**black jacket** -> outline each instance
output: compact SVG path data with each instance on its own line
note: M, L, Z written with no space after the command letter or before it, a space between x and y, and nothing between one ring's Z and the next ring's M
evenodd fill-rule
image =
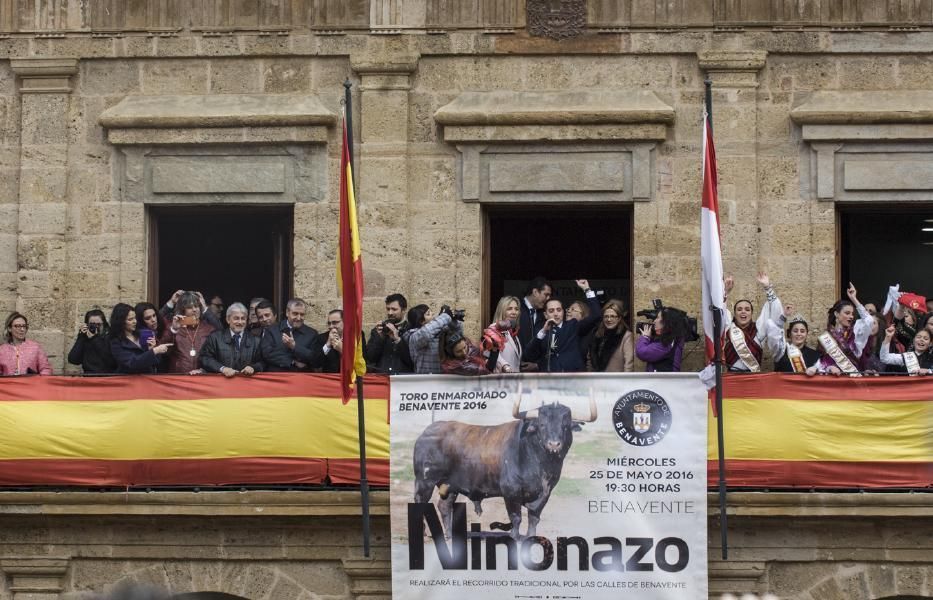
M261 338L261 352L266 371L275 372L307 370L298 368L293 365L295 361L310 365L312 358L312 348L314 341L318 334L316 330L304 324L300 328L291 330L295 341L294 351L287 348L282 341L282 334L290 329L286 319L277 324L267 327Z
M116 372L122 374L153 374L157 372L157 368L160 364L163 355L157 355L150 349L141 347L128 340L124 335L119 338L110 340L111 353L117 365Z
M533 308L529 309L524 298L520 298L520 311L518 338L522 348L528 348L531 344L536 335L542 328L547 319L543 310ZM533 323L532 318L533 313L536 317Z
M375 327L371 331L370 337L365 347L364 354L368 367L368 373L383 373L391 375L402 373L414 373L414 367L407 342L402 336L408 327L407 322L402 322L399 327L399 341L393 341L387 336L380 335Z
M341 352L331 348L325 355L323 348L328 341L329 331L325 331L317 335L313 344L310 365L312 369L319 370L324 373L340 373ZM362 336L362 343L364 348L366 347L365 336Z
M580 372L585 370L585 364L580 346L581 338L589 333L601 319L602 314L600 305L596 298L586 298L590 309L590 315L584 319L564 321L559 328L552 328L551 332L542 339L535 337L523 352L523 361L537 362L540 372ZM547 352L550 345L550 353Z
M77 365L81 365L83 373L92 374L112 373L116 372L116 363L112 355L110 341L105 334L99 333L89 338L84 333L79 333L68 355L68 362Z
M212 332L203 344L199 354L199 361L202 368L206 371L218 374L224 366L239 371L247 366L251 366L255 372L262 372L264 368L260 345L260 339L244 331L241 335L239 351L235 346L230 329Z

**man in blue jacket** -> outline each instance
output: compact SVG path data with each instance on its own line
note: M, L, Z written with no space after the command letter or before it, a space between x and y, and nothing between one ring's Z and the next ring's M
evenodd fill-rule
M584 293L590 309L590 315L582 320L564 320L564 307L559 299L549 299L545 305L545 315L547 319L541 329L523 352L523 360L536 362L540 372L580 372L585 370L585 360L580 351L580 339L591 331L601 320L602 312L595 293L590 288L587 279L577 279L576 283Z

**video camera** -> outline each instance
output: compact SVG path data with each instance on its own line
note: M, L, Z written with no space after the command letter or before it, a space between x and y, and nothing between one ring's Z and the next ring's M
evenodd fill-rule
M465 317L465 309L453 309L448 305L444 304L441 308L440 311L441 314L448 314L453 320L458 321L464 321Z
M661 299L655 298L652 302L653 308L639 311L635 315L650 319L650 322L639 322L637 325L637 330L642 329L645 325L652 326L659 313L665 308ZM673 307L666 307L670 310L677 311L685 317L687 334L684 342L693 342L699 340L698 327L698 320L694 317L688 316L685 312Z

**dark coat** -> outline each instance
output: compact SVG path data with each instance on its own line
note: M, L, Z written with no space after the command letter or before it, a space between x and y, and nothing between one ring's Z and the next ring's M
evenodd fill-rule
M111 353L116 363L116 372L122 374L155 374L163 356L155 354L150 348L142 348L129 340L124 336L110 341Z
M116 363L112 355L110 341L106 335L99 333L89 338L83 333L79 333L68 355L68 362L77 365L81 365L84 374L99 374L116 372Z
M521 348L528 348L537 334L542 328L547 319L543 310L533 309L529 309L526 304L524 298L520 298L520 311L518 337ZM533 314L537 315L533 325L532 318Z
M413 373L414 367L407 342L402 336L407 328L407 322L399 325L399 341L393 341L387 336L380 335L375 327L371 331L370 337L365 347L364 356L367 362L369 373L383 373L391 375L402 373Z
M324 373L339 373L341 364L341 352L331 349L325 354L323 348L328 341L329 331L325 331L317 335L312 346L312 355L310 365L312 369L319 370ZM366 347L365 336L362 336L362 343L364 348Z
M540 372L581 372L585 370L585 363L580 348L580 340L592 330L601 319L602 313L599 302L594 298L586 298L590 309L590 315L584 319L564 321L559 328L552 328L551 332L541 340L536 336L523 352L523 361L537 362ZM548 358L548 349L550 345L550 358Z
M199 356L200 365L206 372L219 373L224 366L240 371L247 366L252 367L255 372L262 372L265 366L262 360L260 344L260 339L245 331L241 334L240 347L238 351L235 347L230 329L212 332L202 346Z
M282 334L289 330L288 321L284 320L265 329L261 338L261 347L262 359L266 371L277 372L297 371L302 370L293 365L294 361L310 365L312 358L312 348L314 341L318 334L316 330L304 324L300 328L291 330L295 341L294 351L287 348L282 341Z

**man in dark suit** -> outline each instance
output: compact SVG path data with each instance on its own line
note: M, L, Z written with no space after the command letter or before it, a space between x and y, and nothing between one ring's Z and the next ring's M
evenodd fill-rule
M318 334L316 330L304 324L307 307L305 302L298 297L288 301L285 314L286 318L279 323L269 326L261 337L261 343L262 355L267 371L308 371L312 356L312 349L314 341Z
M248 320L246 307L240 303L234 303L226 310L226 320L228 327L223 330L216 330L210 334L200 350L199 359L202 370L213 373L220 373L227 377L239 375L250 376L265 369L261 357L260 342L258 338L247 333L246 328Z
M526 287L525 294L520 307L519 326L518 337L522 348L528 348L532 341L543 326L546 320L544 309L546 303L552 295L552 287L544 277L538 276L531 280ZM521 368L522 372L537 371L535 363L522 363Z
M312 346L311 360L309 364L312 369L319 370L324 373L340 373L343 333L343 311L338 308L329 312L327 316L327 330L317 335Z
M590 315L582 320L571 319L565 322L563 305L558 299L551 299L546 302L545 307L546 321L530 343L523 348L523 361L535 361L542 372L580 372L585 370L585 361L580 350L580 339L591 331L601 320L602 312L595 293L589 288L588 280L580 279L575 281L583 291L590 309Z

